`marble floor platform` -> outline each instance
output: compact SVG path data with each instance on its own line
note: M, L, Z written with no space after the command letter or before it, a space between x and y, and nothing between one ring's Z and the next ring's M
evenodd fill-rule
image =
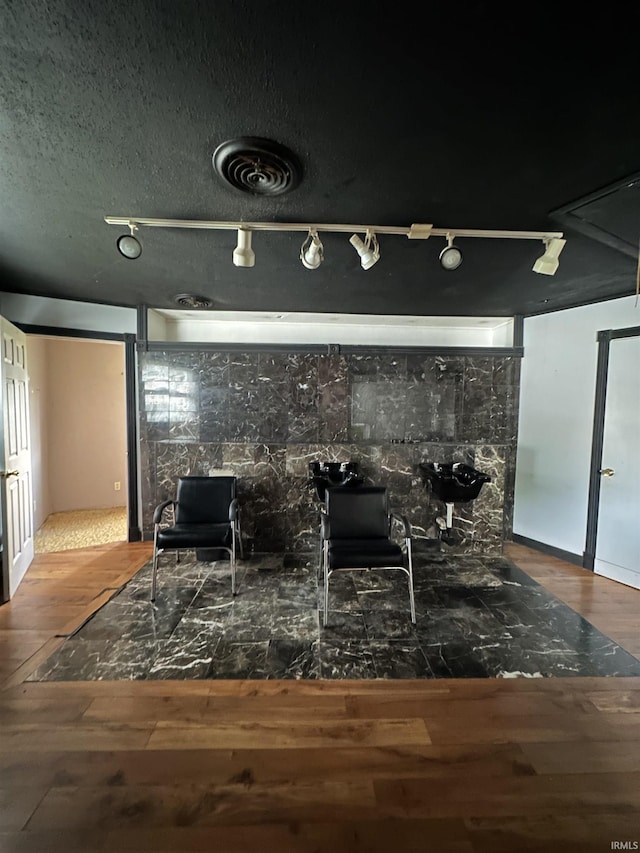
M506 559L498 557L466 557L427 552L416 557L415 582L417 625L410 623L406 576L394 571L342 573L332 576L329 626L322 628L318 605L322 594L316 556L256 555L238 565L238 596L231 598L229 563L203 563L186 554L178 565L173 554L161 555L158 600L149 602L151 567L147 564L30 676L31 681L158 679L364 679L581 676L640 676L640 662Z

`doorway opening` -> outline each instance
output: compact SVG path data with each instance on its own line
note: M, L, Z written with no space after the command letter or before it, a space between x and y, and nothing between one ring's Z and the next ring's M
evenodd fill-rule
M640 457L637 444L637 425L640 408L640 384L637 368L640 351L640 326L598 332L598 355L587 527L585 551L585 566L604 576L640 590L640 570L637 563L640 550L640 534L638 524L640 505Z
M128 540L127 427L125 372L125 348L123 342L53 336L29 335L27 339L30 386L30 416L33 476L33 505L36 554L93 546Z

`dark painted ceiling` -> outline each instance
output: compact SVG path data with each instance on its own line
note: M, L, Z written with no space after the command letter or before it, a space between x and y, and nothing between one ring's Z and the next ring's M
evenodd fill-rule
M552 221L550 212L640 170L640 126L637 21L626 8L624 20L560 23L548 8L490 4L303 3L262 0L129 0L125 3L102 0L0 0L0 289L122 305L172 306L174 294L189 291L210 296L221 309L487 315L530 314L634 293L635 259ZM382 235L380 263L363 272L345 235L324 235L325 263L316 271L306 271L297 259L303 234L255 234L256 267L242 270L232 266L235 232L142 230L143 254L136 262L121 258L114 247L120 229L102 222L105 214L154 217L364 223L407 226L420 221L441 227L564 230L568 240L555 277L536 275L530 268L543 247L538 242L459 240L465 258L459 270L447 273L437 262L444 240L414 241ZM243 134L272 138L290 147L301 158L305 178L293 193L270 199L243 195L227 187L212 173L211 156L218 143ZM631 205L625 231L640 233L640 207ZM603 56L602 49L615 36L615 59ZM518 11L518 20L503 20L504 8Z

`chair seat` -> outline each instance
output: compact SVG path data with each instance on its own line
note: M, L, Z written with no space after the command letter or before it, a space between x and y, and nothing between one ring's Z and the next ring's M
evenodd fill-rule
M328 541L328 565L330 569L350 568L354 569L369 568L379 568L404 566L404 555L401 547L389 539L336 539Z
M231 543L231 528L229 523L221 523L217 524L177 524L171 527L157 530L157 549L180 549L229 547Z

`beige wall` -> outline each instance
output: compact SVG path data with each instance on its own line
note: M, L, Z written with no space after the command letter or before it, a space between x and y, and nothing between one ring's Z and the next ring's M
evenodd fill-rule
M29 338L32 442L34 446L34 497L36 501L35 522L37 529L49 512L127 505L124 345L82 340ZM120 491L113 490L116 480L122 485Z
M27 337L27 362L29 377L29 405L31 440L32 484L34 519L34 529L38 529L51 511L49 488L47 428L48 390L47 355L47 339L35 337Z

